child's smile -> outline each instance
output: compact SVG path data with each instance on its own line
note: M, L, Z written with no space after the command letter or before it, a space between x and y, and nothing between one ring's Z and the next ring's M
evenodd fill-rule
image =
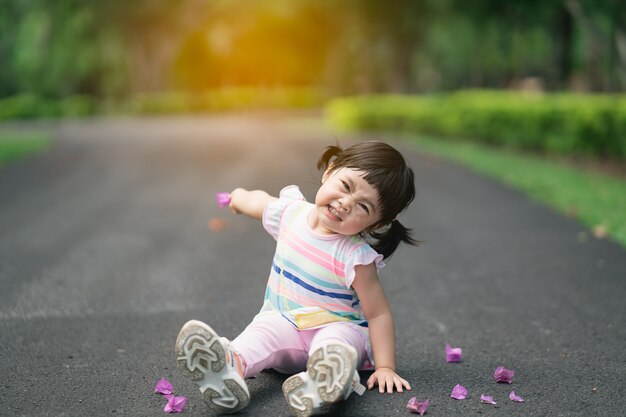
M342 168L335 171L328 171L324 174L323 183L318 192L315 199L315 208L309 215L309 224L314 231L323 234L331 234L354 235L359 233L375 224L379 220L378 207L379 196L376 190L363 179L363 172L347 168Z

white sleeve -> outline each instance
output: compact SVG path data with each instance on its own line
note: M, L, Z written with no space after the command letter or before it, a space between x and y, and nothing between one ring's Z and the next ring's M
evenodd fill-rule
M279 198L266 206L263 213L262 222L265 229L274 239L278 238L281 220L287 206L292 202L298 200L305 200L298 186L294 185L290 185L282 189L279 194Z
M353 253L345 264L346 287L351 287L356 275L355 268L358 265L368 265L374 262L377 269L378 270L382 269L385 265L383 261L383 255L378 253L373 248L365 243L354 249Z

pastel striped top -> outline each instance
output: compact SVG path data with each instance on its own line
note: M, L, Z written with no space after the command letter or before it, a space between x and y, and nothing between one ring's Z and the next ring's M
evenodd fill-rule
M281 191L278 200L268 205L263 214L263 224L268 233L276 239L277 245L271 268L261 313L268 311L278 311L299 329L317 328L331 322L350 322L367 327L367 321L363 313L356 292L350 287L355 277L355 266L374 263L379 269L383 267L382 256L372 249L364 239L358 236L330 235L320 234L313 231L308 224L307 217L314 205L306 201L297 186L291 185Z

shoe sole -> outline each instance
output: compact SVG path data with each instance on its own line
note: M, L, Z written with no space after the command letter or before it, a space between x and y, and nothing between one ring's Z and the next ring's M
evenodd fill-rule
M318 349L310 356L307 362L307 371L288 378L283 384L283 394L293 414L298 417L306 417L323 412L328 409L330 405L343 399L347 387L351 384L357 359L357 355L353 348L339 344L329 344ZM314 383L315 391L321 402L318 406L314 406L315 401L308 385Z
M249 393L243 379L238 375L234 377L229 377L229 372L226 361L226 353L218 335L211 327L200 321L192 320L184 325L178 335L175 348L178 366L182 375L194 382L200 387L206 405L219 414L225 414L237 412L246 406L249 402Z

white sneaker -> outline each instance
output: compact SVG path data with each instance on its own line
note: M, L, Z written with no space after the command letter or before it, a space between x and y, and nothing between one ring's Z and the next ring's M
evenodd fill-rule
M283 393L293 414L298 417L306 417L328 411L332 404L345 399L354 391L361 395L366 390L360 383L359 375L356 369L358 355L354 347L341 343L331 343L315 350L310 356L307 362L307 371L291 376L282 384Z
M192 320L184 325L178 335L176 343L176 355L179 369L183 376L195 382L200 388L206 405L219 414L234 413L244 408L249 402L250 396L246 383L237 371L237 365L226 338L220 338L212 328L203 322Z

